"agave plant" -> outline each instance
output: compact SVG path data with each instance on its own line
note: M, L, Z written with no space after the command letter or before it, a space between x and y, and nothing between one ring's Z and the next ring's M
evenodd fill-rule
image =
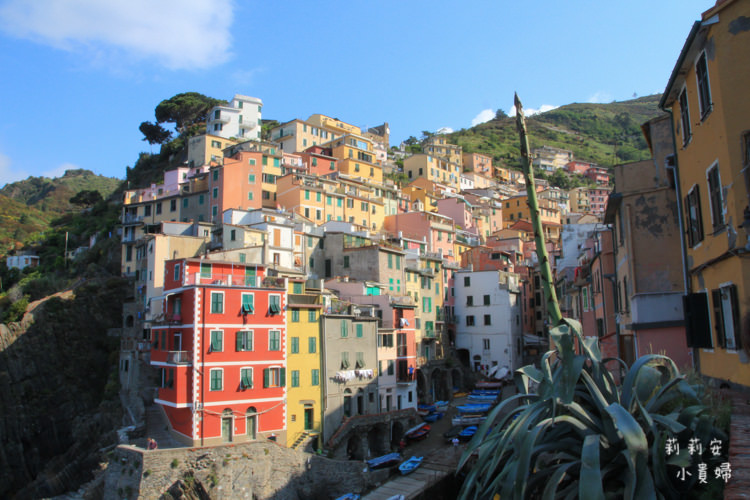
M700 386L691 386L669 357L654 354L640 357L629 370L621 360L602 358L595 338L583 338L579 323L565 319L564 323L549 332L556 349L545 354L539 368L530 365L516 371L515 380L519 392L496 407L471 441L459 464L460 469L472 463L461 490L461 498L535 498L630 499L683 498L698 480L697 463L706 462L711 480L714 467L707 447L712 439L726 440L701 402ZM606 367L607 362L619 363L626 374L619 387ZM703 454L688 449L690 438L702 444ZM679 452L666 446L668 438L681 445ZM683 467L691 474L678 477Z

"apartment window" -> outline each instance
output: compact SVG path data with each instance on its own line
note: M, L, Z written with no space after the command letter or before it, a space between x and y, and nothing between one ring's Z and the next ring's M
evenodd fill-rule
M299 387L299 370L292 370L291 373L291 387Z
M222 314L224 311L223 304L224 306L224 294L220 292L211 292L211 313L216 314Z
M466 299L466 305L469 306L473 306L473 296L469 295Z
M311 310L308 311L308 322L317 322L317 316L316 311L311 309Z
M739 318L739 309L737 291L736 285L731 284L729 285L724 285L717 289L712 290L712 295L714 315L714 326L717 336L718 345L730 350L735 350L741 347L739 332L740 323Z
M291 321L294 323L298 323L300 320L300 313L299 309L292 309L291 314Z
M210 391L219 391L223 390L223 369L210 369Z
M350 266L350 260L349 256L344 256L343 267L345 268L349 268Z
M703 51L696 64L696 73L701 119L703 120L712 109L712 105L710 91L709 79L707 67L706 55Z
M489 326L487 325L491 325L491 315L489 314L485 314L484 317L484 325Z
M188 208L189 204L189 200L188 198L184 198L182 204L183 208Z
M346 321L342 320L340 324L340 333L342 338L347 337L348 337L348 324Z
M241 311L243 314L254 313L254 295L249 293L243 293L241 297Z
M238 352L253 351L253 331L238 331L236 334L236 351Z
M252 383L252 378L253 380L252 373L253 373L252 368L240 368L240 385L241 389L245 389L252 388L253 384Z
M471 282L470 277L466 276L465 278L464 276L464 286L467 287L471 286Z
M467 315L466 320L466 326L474 326L475 324L475 319L473 315Z
M342 352L341 355L341 369L347 369L350 367L349 360L349 353L347 352Z
M485 294L483 297L483 303L485 306L489 306L490 304L490 295Z
M486 350L490 350L490 339L483 339L483 349Z
M291 337L291 354L295 354L299 353L299 337Z
M691 138L692 134L687 95L687 89L684 87L679 96L680 116L682 132L682 142L683 146L687 145Z
M692 248L703 240L704 234L703 236L702 217L700 204L699 185L694 185L685 198L685 203L687 214L687 228L689 244Z
M277 314L281 312L280 299L280 295L269 295L269 310L270 314Z
M219 330L211 330L210 333L210 352L223 352L223 331Z
M175 199L171 200L170 201L170 212L172 212L176 211L177 205L177 200Z
M256 180L256 178L255 174L249 174L248 177L248 182L252 184L255 184Z
M356 352L356 357L355 368L357 369L361 369L365 367L364 354L363 352Z
M389 253L387 258L388 262L388 268L391 269L393 268L393 255Z
M395 364L394 360L388 360L387 374L392 376L395 372Z
M203 205L205 200L204 195L202 194L200 194L198 199L199 205Z
M356 337L361 338L363 337L363 325L361 324L356 324Z
M280 340L281 332L278 330L269 330L269 351L277 351L281 350L281 345Z
M308 337L308 352L311 354L316 353L317 344L316 337Z
M711 216L714 231L721 229L725 226L723 211L720 177L718 163L714 163L707 172L707 178L710 202Z
M320 380L319 369L312 369L311 372L311 385L314 386L318 386L320 382Z
M178 281L180 280L181 272L181 266L178 262L174 267L174 281ZM127 248L130 250L131 246Z
M283 387L285 384L285 368L273 367L275 368L268 368L264 369L264 388L275 387Z
M145 205L144 208L144 216L148 217L149 216L151 215L151 205Z

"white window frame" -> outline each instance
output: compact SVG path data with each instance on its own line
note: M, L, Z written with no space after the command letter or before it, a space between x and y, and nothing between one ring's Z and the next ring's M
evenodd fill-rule
M241 292L241 308L243 307L244 303L244 296L248 296L252 297L252 308L254 309L246 314L254 314L255 310L255 306L254 293L243 292L242 294ZM244 310L240 311L244 313Z
M724 203L721 180L721 174L718 160L715 160L706 170L706 181L709 204L709 208L711 219L713 232L715 232L726 227L726 215L724 209ZM722 220L718 223L714 219L714 202L712 194L709 176L713 169L716 169L719 194L719 205L718 210L720 211Z
M249 366L242 366L244 367L240 367L239 376L241 389L250 389L254 388L254 372L253 367ZM249 370L250 372L250 383L249 387L242 387L242 371L245 370Z
M224 331L223 329L211 329L213 330L209 330L209 346L210 352L225 352ZM221 350L213 350L212 340L214 332L216 332L220 334L221 338Z
M209 391L214 392L219 392L224 390L224 368L213 368L209 370ZM221 387L218 389L214 389L212 384L213 376L213 372L217 372L221 373L220 382L221 380Z
M695 71L696 89L696 93L698 97L699 110L701 121L704 121L711 112L713 107L710 79L708 64L708 57L705 50L702 50L695 59L693 67ZM712 101L708 103L703 103L701 95L700 84L698 78L698 64L702 57L705 58L706 72L706 81L708 92L708 98Z
M237 336L242 332L247 332L248 334L250 348L248 349L243 349L237 352L253 352L254 350L254 330L250 329L241 329L237 331L235 335ZM237 346L237 340L235 336L235 350Z
M210 313L213 314L223 314L226 312L224 296L224 292L222 291L212 291L214 290L210 291L210 300L209 304ZM221 312L214 312L213 307L213 298L214 294L222 296L221 297Z
M269 329L268 332L268 351L271 352L275 352L280 351L282 350L281 331L280 329ZM279 336L279 348L277 349L272 349L271 346L271 333L273 332L278 332Z

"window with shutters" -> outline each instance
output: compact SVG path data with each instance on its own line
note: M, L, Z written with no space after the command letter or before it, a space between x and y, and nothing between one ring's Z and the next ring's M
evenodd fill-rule
M281 312L280 299L280 295L269 295L269 311L271 315L277 314Z
M299 370L292 370L291 373L291 387L299 387L300 383L300 379Z
M291 353L295 354L300 352L299 351L299 337L291 337Z
M281 332L277 330L269 330L269 351L277 351L281 350L280 336Z
M224 311L224 294L220 292L211 292L211 313L218 314L222 314Z
M317 345L316 337L308 337L308 352L312 354L312 353L316 353L317 347L316 343Z
M253 330L243 330L236 333L236 352L253 351Z
M274 367L264 369L264 388L283 387L285 386L285 368Z
M340 324L341 337L348 337L348 325L346 321L342 320Z
M223 369L210 369L210 391L219 391L223 390Z
M707 178L712 225L715 232L725 227L725 223L723 210L721 186L718 163L714 163L707 171Z
M311 372L311 385L314 386L318 386L320 383L320 378L319 369L312 369Z
M240 385L241 389L245 389L252 388L253 384L252 382L253 378L252 375L253 371L252 368L240 368Z
M736 285L732 284L728 285L722 285L720 288L712 290L712 297L714 316L714 329L716 333L717 340L717 344L722 347L729 350L738 350L741 346L739 331L740 324L738 298Z
M349 353L347 352L342 352L341 355L341 369L347 370L350 366L349 359Z
M254 312L254 294L250 293L242 293L241 298L241 312L244 314L249 314Z
M291 321L294 323L298 323L300 320L300 313L299 309L292 309L291 314Z
M695 67L696 71L697 86L699 101L699 107L701 115L701 120L704 120L712 109L712 105L709 78L707 64L706 54L704 51L698 59Z
M356 337L361 338L363 337L363 325L361 324L356 324L355 329L356 333Z
M210 333L210 352L223 352L223 331L219 330L212 330Z
M704 236L703 232L701 208L700 204L699 185L694 185L685 198L686 216L687 229L689 246L694 247L703 240Z

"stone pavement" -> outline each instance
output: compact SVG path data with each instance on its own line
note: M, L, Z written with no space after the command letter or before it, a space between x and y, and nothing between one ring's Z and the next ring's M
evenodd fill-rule
M750 499L750 394L746 392L734 391L727 391L727 396L731 398L732 404L730 430L729 462L732 470L732 476L724 490L724 500Z

